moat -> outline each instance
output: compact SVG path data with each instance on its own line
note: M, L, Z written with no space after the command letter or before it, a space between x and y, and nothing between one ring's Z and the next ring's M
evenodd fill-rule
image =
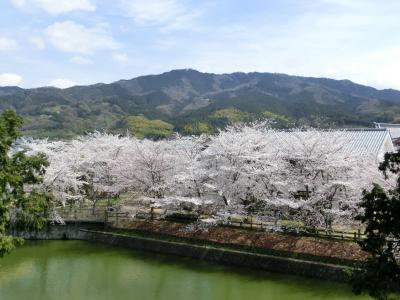
M188 259L109 247L81 241L41 241L39 242L28 242L23 246L0 260L0 299L8 300L31 299L29 300L72 299L76 300L129 299L152 300L156 299L177 300L185 299L202 300L216 299L220 300L251 299L277 299L281 300L292 299L322 299L326 300L337 299L369 299L365 297L355 297L348 286L329 282L274 274L242 268L229 267Z

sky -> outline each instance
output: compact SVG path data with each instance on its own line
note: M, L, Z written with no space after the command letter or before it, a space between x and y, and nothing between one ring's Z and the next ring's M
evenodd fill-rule
M26 88L49 86L64 88L74 85L84 85L102 82L106 83L148 74L157 74L171 70L191 68L204 72L220 73L243 72L265 72L344 79L379 88L400 88L400 0L181 0L0 0L0 86L15 85Z

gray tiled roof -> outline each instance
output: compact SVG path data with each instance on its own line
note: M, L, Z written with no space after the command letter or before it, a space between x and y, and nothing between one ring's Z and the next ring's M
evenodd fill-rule
M382 123L374 123L377 128L387 128L389 131L391 135L392 139L396 139L400 138L400 124Z
M368 152L378 155L381 150L383 149L385 141L389 134L389 132L385 129L348 129L344 131L344 135L348 135L351 142L349 146L352 149L362 153Z
M388 130L383 128L366 128L364 129L344 129L340 131L345 139L348 140L348 144L346 145L346 149L360 153L369 153L373 154L377 156L382 154L388 151L392 151L394 150L390 135ZM290 142L292 136L294 137L295 135L302 134L302 132L281 131L276 134L287 141L285 142ZM327 135L333 135L339 131L329 130L322 131ZM304 134L310 134L310 132L304 131ZM332 142L336 142L333 139Z

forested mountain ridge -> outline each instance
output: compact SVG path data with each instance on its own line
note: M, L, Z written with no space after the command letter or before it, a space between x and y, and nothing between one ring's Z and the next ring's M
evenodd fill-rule
M15 87L0 87L0 110L12 108L25 118L24 133L36 136L68 137L88 131L107 129L112 130L123 130L129 127L128 116L142 115L149 119L159 119L175 125L175 130L182 131L195 123L201 124L209 129L224 125L233 114L244 120L274 115L291 124L301 124L339 126L370 126L372 121L391 122L400 117L400 91L388 89L381 90L357 84L347 80L293 76L270 73L243 73L221 74L202 73L191 69L169 71L159 75L142 76L128 80L122 80L109 84L98 84L60 89L49 87L26 89Z

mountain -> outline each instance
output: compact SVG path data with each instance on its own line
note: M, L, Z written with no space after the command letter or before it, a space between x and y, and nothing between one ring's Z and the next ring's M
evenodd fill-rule
M244 73L220 74L203 73L189 69L171 71L158 75L143 76L127 80L122 80L109 84L98 84L60 89L49 87L26 89L15 87L0 87L0 111L10 107L25 118L24 133L37 136L67 137L87 131L106 129L115 130L122 130L127 127L126 117L134 115L142 115L150 119L159 119L174 125L177 130L182 130L186 124L196 121L210 123L215 127L219 124L212 116L215 111L234 108L243 112L248 116L254 117L266 112L278 115L299 124L312 120L319 120L319 124L329 124L335 126L371 126L372 121L390 122L400 117L400 91L390 89L381 90L357 84L347 80L293 76L271 73Z

